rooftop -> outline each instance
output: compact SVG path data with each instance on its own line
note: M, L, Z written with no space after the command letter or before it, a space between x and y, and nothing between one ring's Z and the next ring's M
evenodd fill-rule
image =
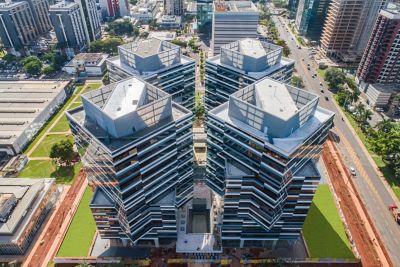
M245 12L258 12L258 10L256 6L250 1L215 1L214 4L214 8L215 12L240 12L238 13Z
M54 105L54 101L69 83L71 81L48 81L41 80L39 81L14 81L11 83L7 81L0 81L0 145L11 145L27 130L33 132L40 127L36 119L44 112L49 112L48 109L50 106ZM28 138L30 133L26 133Z
M206 61L235 70L237 72L241 72L255 79L259 79L285 66L294 64L294 60L282 57L282 47L255 39L246 38L223 46L221 48L221 54L208 59Z
M394 3L389 3L387 7L386 8L381 10L380 13L391 19L396 19L396 20L400 19L400 4Z
M50 6L50 10L53 9L68 9L76 5L78 5L77 3L68 1L62 1Z
M2 178L0 181L0 194L14 194L18 201L10 216L6 222L2 223L0 221L0 244L3 243L16 242L27 226L51 185L54 184L55 179L38 179L16 178Z
M231 95L228 102L221 105L209 112L214 116L241 129L265 143L271 144L283 154L289 154L301 144L305 139L316 131L321 125L329 120L335 113L318 107L318 103L319 97L313 93L267 78L265 78Z
M141 74L155 72L181 62L180 47L171 43L155 38L150 38L145 40L141 40L125 44L118 47L119 52L119 56L108 60L109 63L125 67L132 72Z
M147 83L136 78L128 78L82 95L83 106L67 111L67 116L83 127L109 150L114 151L119 149L145 136L174 121L191 115L191 112L183 107L171 101L171 96L163 91Z

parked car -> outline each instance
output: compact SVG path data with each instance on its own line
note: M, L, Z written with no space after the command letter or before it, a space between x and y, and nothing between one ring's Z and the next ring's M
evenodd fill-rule
M352 176L356 176L356 170L352 167L349 168L350 173Z

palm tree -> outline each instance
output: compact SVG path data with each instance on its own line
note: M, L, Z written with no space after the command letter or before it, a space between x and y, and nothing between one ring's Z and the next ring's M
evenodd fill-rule
M390 132L394 126L394 124L389 120L384 118L383 120L377 123L376 127L377 129L379 134L384 134Z

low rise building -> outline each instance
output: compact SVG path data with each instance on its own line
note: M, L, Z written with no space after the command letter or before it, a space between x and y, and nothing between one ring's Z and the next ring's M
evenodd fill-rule
M400 91L400 84L370 84L363 90L370 106L374 108L378 107L383 108L399 107Z
M164 15L157 19L157 21L158 27L162 29L180 29L182 25L181 23L182 19L181 16L171 15Z
M46 216L53 206L57 199L58 190L55 183L55 179L38 179L16 178L2 178L0 181L0 255L8 255L13 256L20 255L24 255L35 236ZM4 208L5 203L5 213L3 213Z
M5 152L10 155L14 155L20 153L23 149L32 139L39 130L51 116L64 102L71 86L71 81L66 81L37 80L35 81L14 81L11 83L7 81L0 81L0 152Z
M76 75L80 77L100 77L105 73L106 69L106 60L108 56L107 54L97 53L81 53L76 55L73 59L64 66L63 69L65 71L70 75Z
M172 31L151 31L149 34L148 38L156 38L161 40L170 42L176 38L176 32Z
M145 40L141 40L119 46L119 56L107 58L107 67L111 82L119 81L130 77L135 76L140 78L163 90L171 95L173 100L189 109L194 109L195 75L195 61L188 57L181 55L181 51L180 47L171 43L155 38L149 38Z
M212 109L226 102L231 94L252 83L265 77L270 77L277 80L285 82L290 82L294 68L294 60L282 57L282 47L270 43L264 42L254 39L243 39L232 43L222 46L220 55L212 57L206 60L205 73L205 106L207 111Z

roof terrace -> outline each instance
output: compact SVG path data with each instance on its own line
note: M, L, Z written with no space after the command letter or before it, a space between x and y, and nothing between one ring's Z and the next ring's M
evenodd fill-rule
M212 110L211 113L218 118L235 126L264 141L273 145L279 149L284 153L289 153L299 145L309 136L317 130L320 126L331 118L335 113L318 107L318 103L319 97L313 93L267 78L265 78L251 85L250 85L231 95L228 102Z
M214 8L215 12L258 12L258 10L256 6L250 1L215 1L214 4Z
M118 47L121 65L125 65L130 67L134 69L141 74L144 72L153 72L180 62L180 47L171 43L155 38L150 38L145 40L141 40L122 45Z

